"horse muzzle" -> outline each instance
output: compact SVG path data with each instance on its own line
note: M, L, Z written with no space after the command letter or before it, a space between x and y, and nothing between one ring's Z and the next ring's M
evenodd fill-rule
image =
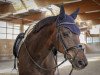
M87 60L75 60L74 64L73 62L72 64L74 69L79 70L84 69L88 64Z

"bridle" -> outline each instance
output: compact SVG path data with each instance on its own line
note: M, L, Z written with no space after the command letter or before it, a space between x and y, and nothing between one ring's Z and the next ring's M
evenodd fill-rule
M36 66L41 69L46 71L50 70L49 71L57 68L61 65L68 60L67 55L68 50L72 49L73 48L78 47L76 46L69 48L66 46L64 39L63 39L61 34L60 31L60 25L62 24L58 25L57 25L56 29L57 27L57 34L58 38L57 36L59 42L60 41L61 42L64 49L64 56L65 60L64 60L59 64L54 67L53 67L49 69L43 67L36 62L33 58L28 50L27 46L26 45L25 40L23 43L25 47L25 49L29 57ZM74 60L73 58L72 63L75 59L77 55L78 51L77 52L75 55ZM71 75L73 68L72 69L69 75ZM69 60L70 60L70 59L69 58ZM73 67L73 66L72 65L72 67Z
M67 52L70 50L74 49L75 48L80 48L78 45L68 48L66 45L64 40L60 32L60 26L63 24L74 24L76 23L62 22L64 23L59 23L58 27L57 25L57 30L58 42L59 40L62 44L64 51L64 55L65 61L70 60L72 61L70 61L71 63L74 62L75 59L78 53L78 50L76 53L74 50L75 55L73 59L69 59L67 56ZM71 75L74 67L73 68L73 64L72 63L72 68L69 74L70 75ZM59 49L59 48L58 47L58 49Z

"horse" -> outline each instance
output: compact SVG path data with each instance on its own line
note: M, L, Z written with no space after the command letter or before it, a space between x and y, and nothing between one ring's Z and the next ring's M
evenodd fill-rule
M51 51L53 50L56 50L63 54L66 62L67 59L72 65L72 66L75 70L79 70L84 69L87 65L88 64L87 59L84 53L84 49L83 49L79 39L80 32L79 28L76 24L74 20L75 20L79 11L79 9L78 9L70 15L65 14L65 11L63 6L61 6L60 9L60 14L56 16L53 16L45 18L37 23L29 32L26 37L24 37L23 43L21 45L19 49L19 50L18 54L16 53L14 53L18 55L17 58L18 60L17 64L18 64L19 75L54 75L57 67L61 65L63 62L61 64L57 65L56 66L56 62L54 60L54 52L56 56L56 52Z

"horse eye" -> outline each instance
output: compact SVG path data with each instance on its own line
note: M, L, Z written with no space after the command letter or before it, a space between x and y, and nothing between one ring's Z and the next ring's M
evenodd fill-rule
M68 31L69 34L72 34L70 33L72 32Z
M68 36L68 33L63 33L63 36Z

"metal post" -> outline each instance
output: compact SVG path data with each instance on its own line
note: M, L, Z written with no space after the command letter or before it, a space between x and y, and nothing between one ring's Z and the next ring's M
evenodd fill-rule
M92 39L92 45L93 43L93 37L91 37Z
M22 22L20 25L20 32L24 32L24 30L23 19Z
M12 35L12 39L14 39L14 22L13 24L13 30Z
M6 23L6 40L7 38L7 21Z
M99 44L100 42L100 27L99 29Z

